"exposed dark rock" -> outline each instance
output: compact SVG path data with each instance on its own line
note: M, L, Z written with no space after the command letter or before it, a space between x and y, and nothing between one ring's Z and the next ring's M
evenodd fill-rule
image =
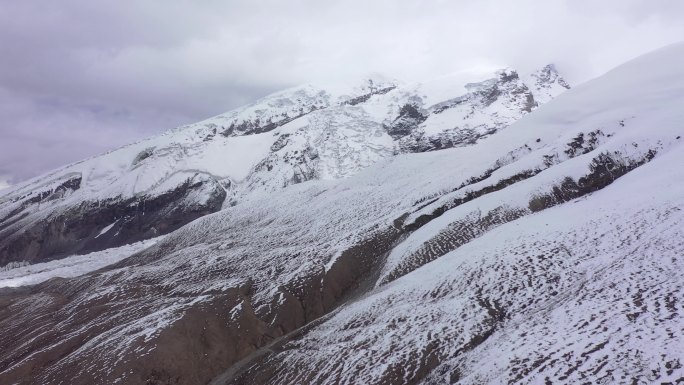
M536 74L539 82L543 84L550 84L554 82L567 89L570 89L570 85L558 74L557 70L553 64L549 64L543 68Z
M217 181L210 177L189 179L174 189L158 195L146 195L125 199L112 199L104 201L84 201L60 211L56 211L45 219L28 223L18 221L0 230L0 265L13 261L29 261L33 263L59 258L70 254L91 252L122 245L150 238L170 232L197 218L219 210L227 193ZM207 199L203 202L196 201L192 194L205 195ZM71 181L70 186L75 186L81 182L79 178ZM103 229L114 224L108 231L100 234Z
M219 384L254 384L268 383L269 378L278 377L278 366L273 362L279 359L278 353L287 348L287 343L295 340L304 333L326 314L348 301L368 291L374 283L386 256L402 233L393 227L385 230L375 232L370 238L347 250L340 255L327 273L311 277L304 282L300 282L293 288L287 289L302 307L295 306L288 311L281 307L279 317L293 318L301 320L292 324L303 328L288 335L263 349L258 355L254 355L251 360L241 363L239 370L232 370L226 375L220 377ZM424 357L429 364L423 375L436 366L438 362L432 358ZM292 326L283 329L289 332L296 329ZM284 318L277 318L281 325ZM296 373L306 376L307 373ZM431 352L425 352L428 357ZM297 367L291 369L297 372Z
M400 110L398 117L388 126L386 124L385 129L389 135L396 139L403 137L410 134L416 130L420 124L426 120L427 116L423 115L416 106L409 104L405 104Z
M299 114L292 116L285 114L281 115L280 119L274 121L270 119L264 122L260 121L257 117L254 121L246 120L238 122L236 121L232 123L220 133L222 135L226 137L257 134L271 131L301 117L319 109L317 106L310 106L309 110L300 110Z
M423 132L414 130L411 134L400 139L399 144L399 148L404 152L414 153L421 152L433 151L474 144L484 135L471 128L461 128L442 132L436 135L430 136L425 135Z
M590 169L588 174L580 178L576 181L569 177L565 178L561 184L553 187L549 193L539 195L530 200L529 205L529 209L533 212L540 211L550 207L579 197L601 189L612 183L619 177L651 160L656 154L656 150L649 150L641 159L635 160L627 160L618 153L602 153L595 157L590 164Z
M505 179L501 180L494 184L482 188L478 190L473 190L467 191L463 197L456 198L438 207L430 213L421 215L412 222L405 225L404 228L408 231L412 231L421 227L444 213L450 209L492 192L498 191L508 186L531 177L539 173L542 170L536 169L524 171Z
M385 284L405 275L418 268L434 260L480 236L495 227L522 217L526 214L525 210L513 209L505 207L499 207L482 215L479 211L472 213L461 220L450 224L424 244L412 255L404 257L401 264L392 270L381 283ZM414 223L407 227L413 229Z
M3 230L11 226L28 215L27 209L33 205L38 205L42 202L47 202L59 199L81 188L82 177L80 173L67 176L64 181L54 188L50 188L31 192L27 194L14 199L19 205L13 210L8 213L5 217L0 219L0 235L3 234Z
M288 143L290 134L283 134L272 144L271 148L271 152L276 152L285 147Z
M443 112L448 109L453 108L464 103L468 102L468 96L464 96L452 99L442 102L436 104L431 107L430 108L431 113L438 114Z
M82 347L88 341L132 316L139 317L150 314L155 308L146 304L155 298L177 296L169 291L174 287L163 280L149 279L122 287L120 292L94 300L84 300L80 294L94 291L98 286L99 276L91 275L73 280L50 280L29 290L17 290L0 293L0 322L6 332L25 327L31 332L22 335L26 349L13 350L18 340L9 338L13 333L3 333L0 337L0 350L9 352L0 356L0 382L28 384L54 383L67 376L71 385L89 385L95 383L112 383L117 379L123 384L204 384L241 360L251 357L263 359L258 349L278 350L279 339L331 311L347 300L366 291L373 282L381 264L399 235L395 228L374 232L369 238L339 255L329 270L319 269L314 273L280 288L284 300L273 304L268 313L257 313L252 307L250 283L211 294L211 299L199 302L183 311L182 316L149 341L138 341L139 348L156 346L141 359L135 349L127 351L114 363L98 361L86 368L78 361L60 360ZM44 314L59 314L55 316L39 317L25 325L12 322L22 301L34 294L42 296L44 302L41 308L32 310ZM170 250L159 249L143 253L108 269L155 260ZM83 333L67 338L58 332L46 333L47 329L58 328L53 322L69 318L66 328L85 327ZM21 361L37 347L41 347L40 352L27 361ZM122 302L114 300L114 296L127 299ZM241 311L230 313L237 306L241 306ZM20 360L23 364L9 367ZM77 314L73 319L67 314Z
M404 275L462 245L498 225L512 221L527 214L526 210L512 209L500 207L483 215L478 212L471 216L451 224L425 244L411 256L405 257L403 263L388 274L384 284ZM652 159L656 154L655 150L649 150L643 158L636 160L626 160L618 153L612 154L600 153L589 164L590 173L576 181L568 176L560 185L553 187L550 193L536 196L529 202L529 211L536 212L604 188L621 176ZM542 171L540 168L520 173L478 190L467 191L463 197L454 199L434 209L431 213L422 215L409 223L404 223L408 213L394 221L395 225L405 231L413 231L423 226L452 208L459 206L483 195L500 190L510 185L531 177ZM569 149L573 149L571 156L583 154L579 149L583 149L589 152L596 144L600 131L590 133L588 144L584 142L582 133L569 144ZM461 188L488 178L495 168L468 183L464 183ZM437 200L436 199L417 207L418 211Z
M137 154L132 163L132 167L133 167L139 164L139 163L153 155L154 151L154 147L148 147Z
M371 91L365 94L349 99L342 103L342 104L354 106L363 103L367 101L374 95L385 94L391 91L397 87L395 86L391 86L383 88L377 88L373 87L372 81L370 81Z
M567 143L567 148L565 152L569 157L573 157L584 154L588 153L596 148L599 143L600 139L606 136L601 130L596 130L588 133L586 139L584 133L579 133L571 142Z

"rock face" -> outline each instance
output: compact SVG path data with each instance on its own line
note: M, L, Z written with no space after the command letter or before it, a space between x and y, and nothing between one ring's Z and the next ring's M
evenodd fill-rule
M528 114L508 128L483 134L470 145L443 150L404 154L389 131L398 136L415 121L427 136L441 131L441 116L460 109L465 102L438 112L435 106L412 96L395 104L387 122L374 119L370 104L399 90L341 99L356 102L320 108L264 134L215 138L242 139L266 134L273 140L251 143L256 153L250 170L226 179L214 171L187 183L187 202L224 200L204 192L219 191L211 177L234 203L182 226L148 248L106 268L70 279L55 278L33 286L0 291L0 384L404 384L675 383L684 377L683 321L684 281L681 277L684 232L684 148L680 122L684 121L684 45L677 45L637 59ZM531 107L513 71L505 71L485 85L471 86L467 98L483 104L514 100ZM159 171L167 147L143 143L127 152L127 173ZM174 191L188 173L135 187L140 191ZM344 152L362 146L385 150L371 138L391 138L392 152L373 163L370 150ZM351 165L331 161L336 152L370 164L361 171L340 177ZM93 174L84 172L78 189L45 188L67 201L85 189ZM191 145L166 153L182 158L213 147L214 138ZM278 173L279 190L267 189L267 173ZM284 169L307 163L295 181ZM331 135L322 141L314 140L318 131ZM309 150L294 154L300 144ZM452 127L464 123L451 118Z
M497 72L496 77L482 82L465 84L465 88L468 92L464 95L435 104L427 107L423 113L418 112L417 106L408 104L401 108L398 118L389 129L399 132L399 146L403 152L420 152L443 149L475 143L479 139L485 137L510 124L523 115L530 112L544 101L549 100L563 90L570 88L558 74L553 66L547 66L538 72L531 75L529 81L524 82L516 71L508 69Z
M78 253L84 253L123 245L168 233L197 218L219 210L227 194L220 184L212 178L192 177L167 191L152 195L143 194L129 198L119 197L95 201L86 200L45 213L38 207L33 216L45 215L39 220L30 217L33 206L37 206L44 201L48 202L64 199L65 194L78 190L81 176L70 178L57 187L17 201L19 207L7 216L0 231L0 263L4 264L10 261L24 261L31 262L44 261Z
M533 93L513 69L497 72L495 78L448 92L458 97L432 106L428 105L434 98L420 85L405 85L376 76L356 86L334 92L308 85L279 92L254 103L200 123L172 130L164 134L64 168L35 179L6 192L0 198L0 266L13 262L42 262L76 253L84 253L122 245L170 232L199 217L237 203L250 194L269 194L286 186L316 179L336 179L350 176L382 159L404 152L419 152L468 144L513 122L537 106ZM552 66L527 76L528 83L537 87L542 98L557 94L567 86ZM430 121L434 114L444 114L447 109L458 110L462 116L443 127ZM431 127L440 127L432 134Z

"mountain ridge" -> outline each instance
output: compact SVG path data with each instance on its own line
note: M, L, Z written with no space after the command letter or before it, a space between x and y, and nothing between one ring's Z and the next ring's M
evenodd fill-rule
M277 92L250 104L192 125L182 126L159 135L62 168L2 191L0 197L0 264L25 260L35 262L127 244L170 232L199 217L237 203L248 194L268 194L290 185L313 179L335 179L349 176L378 161L400 153L428 151L469 144L508 125L537 106L532 92L513 69L497 71L492 79L464 85L465 94L458 95L459 90L439 90L444 94L452 93L458 96L438 107L424 104L428 97L419 84L403 85L397 81L376 76L357 85L338 88L333 93L311 85L300 86ZM527 77L542 101L568 87L552 66L547 66ZM103 235L100 231L109 226L111 230Z

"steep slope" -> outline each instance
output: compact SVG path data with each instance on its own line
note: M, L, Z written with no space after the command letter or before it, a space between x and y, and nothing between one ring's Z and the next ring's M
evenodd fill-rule
M345 306L329 318L217 383L305 384L309 383L370 384L491 384L678 383L684 381L682 338L684 282L678 273L684 253L684 175L683 112L676 106L684 102L684 84L681 70L684 59L684 45L680 44L636 60L566 95L510 128L523 137L537 130L542 144L556 127L564 126L568 135L565 147L526 145L495 165L493 172L445 195L403 218L403 223L427 222L391 250L373 292ZM514 139L508 130L488 142L493 149L505 139Z
M258 384L415 384L468 384L621 383L640 384L681 382L684 375L681 364L684 357L682 306L684 283L678 271L684 267L684 187L671 181L682 179L683 146L673 151L589 197L502 225L402 278L345 307L323 323L281 347L274 354L248 368L230 383Z
M13 262L39 262L123 245L168 233L197 218L242 201L246 195L265 195L289 185L313 179L335 179L349 176L378 161L402 152L417 152L468 144L513 122L544 101L566 89L567 85L552 67L547 67L523 79L514 70L504 70L482 83L465 85L446 81L437 86L405 85L376 76L356 86L338 88L332 91L308 85L278 92L252 104L196 124L178 128L156 137L57 170L0 193L0 266Z
M507 128L467 146L440 151L399 155L376 163L348 178L305 182L270 195L246 195L239 204L193 221L137 255L93 274L58 280L0 294L0 383L39 384L135 384L260 383L341 384L492 383L643 383L679 381L682 376L682 310L684 281L677 273L684 252L683 233L684 209L683 162L684 44L680 44L646 55L561 96Z

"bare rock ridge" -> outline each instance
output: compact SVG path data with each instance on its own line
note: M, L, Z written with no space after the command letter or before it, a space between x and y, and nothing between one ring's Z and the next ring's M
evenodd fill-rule
M246 195L270 193L286 186L314 179L335 179L349 176L386 157L407 152L420 152L469 144L511 123L537 106L532 88L537 87L541 99L545 100L568 87L552 66L527 76L530 89L514 70L501 70L490 80L447 91L458 97L428 107L430 93L419 85L404 85L377 77L340 94L311 86L303 86L271 95L255 103L197 124L185 127L61 169L18 186L0 197L0 266L12 262L42 262L77 253L81 254L118 246L168 233L197 218L238 202ZM459 117L442 126L429 123L430 117L452 108ZM438 127L440 132L430 133L431 127Z
M54 278L32 286L0 292L0 384L231 384L643 384L684 382L684 280L681 275L684 251L684 133L684 44L677 44L633 60L536 109L540 83L519 84L521 76L508 69L482 84L469 86L465 102L456 97L436 100L401 84L384 93L348 95L262 134L205 137L207 133L220 132L239 116L232 115L171 132L174 144L141 142L102 163L80 164L81 186L72 192L57 175L77 175L73 165L41 181L42 190L68 200L87 190L95 198L122 191L114 182L107 191L93 188L90 170L96 165L98 177L108 181L104 167L121 158L129 192L169 191L193 174L168 170L204 170L227 194L220 210L200 217L158 239L157 243L108 267L73 278ZM400 142L410 143L416 132L438 139L447 127L472 130L478 137L441 150L405 153ZM226 140L236 140L256 153L247 171L203 164L215 147L228 151ZM294 108L279 97L272 110L249 110L260 116L281 116L276 108ZM510 126L491 129L508 118L512 104L523 117ZM532 79L551 79L564 89L549 67ZM131 160L148 147L150 152L131 169ZM137 177L153 172L167 177L145 181ZM207 202L214 195L202 192L196 195ZM289 183L298 164L298 183ZM204 191L205 182L189 191ZM434 107L446 100L451 108ZM485 110L493 117L482 123Z
M105 249L143 240L170 232L195 219L220 209L226 195L225 191L215 179L196 176L186 180L175 188L157 195L142 195L125 199L109 199L93 201L83 201L62 211L51 213L40 222L34 222L27 226L18 219L15 227L9 222L3 232L3 244L7 245L4 250L7 256L23 256L23 261L34 262L62 257L68 255ZM194 199L196 194L206 194L207 199L200 201Z

